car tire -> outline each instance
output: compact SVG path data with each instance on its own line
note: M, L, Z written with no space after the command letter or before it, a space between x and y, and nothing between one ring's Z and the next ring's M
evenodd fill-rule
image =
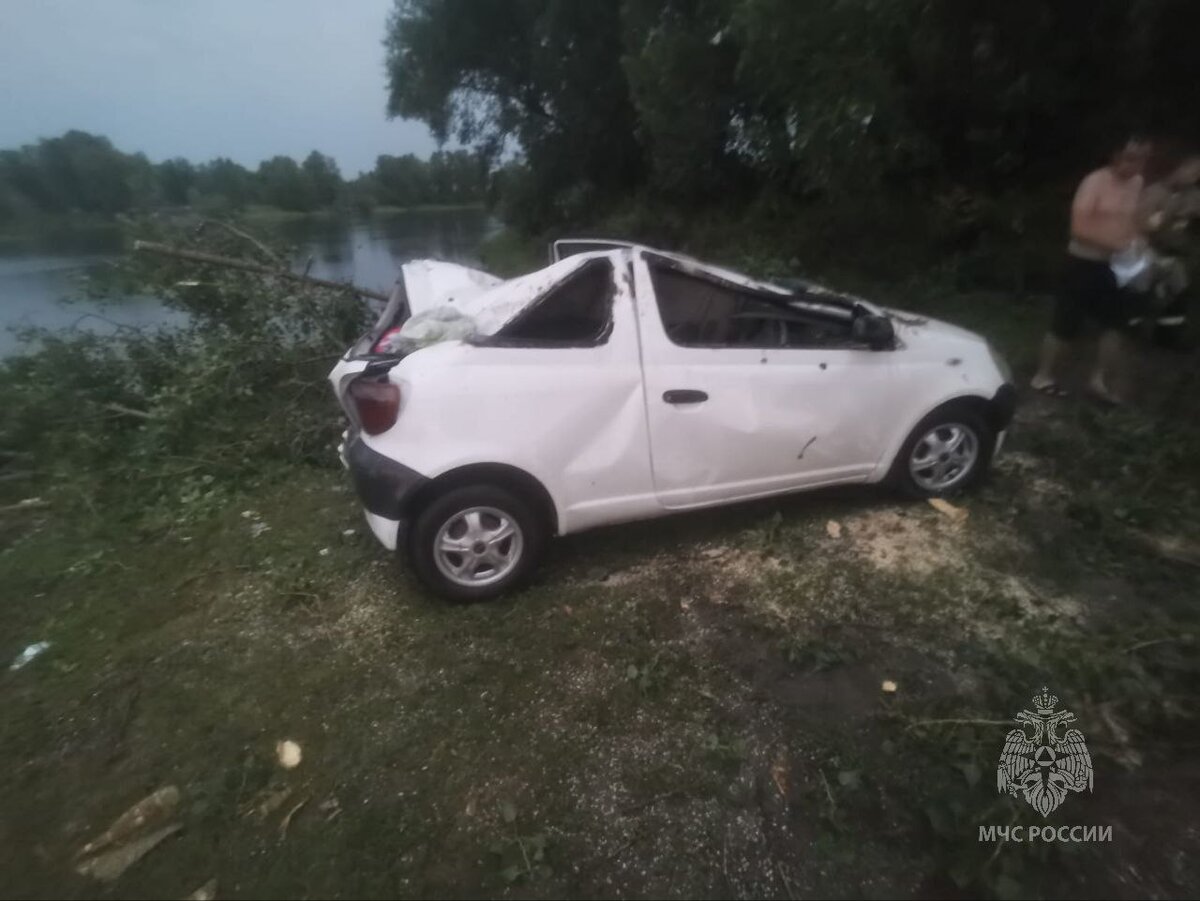
M951 403L934 411L925 417L914 427L895 458L889 478L890 482L904 494L914 498L942 497L962 493L977 484L987 474L995 448L997 434L982 414L970 405Z
M508 488L489 484L476 484L453 488L434 498L418 514L408 535L407 550L410 565L421 582L436 593L448 599L463 602L489 600L502 594L524 581L536 567L548 536L548 527L526 498Z

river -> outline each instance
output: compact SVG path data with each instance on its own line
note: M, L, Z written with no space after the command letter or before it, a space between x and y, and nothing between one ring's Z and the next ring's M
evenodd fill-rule
M345 281L387 292L391 287L403 262L416 258L428 257L476 265L481 241L499 225L482 209L451 209L378 214L362 220L342 220L320 217L289 219L255 231L270 234L293 248L294 269L301 271L311 262L311 275ZM184 314L164 306L153 296L129 296L112 302L86 298L83 279L91 269L116 259L121 251L118 235L101 233L64 239L32 249L0 248L0 358L28 349L14 329L33 327L56 329L89 329L106 335L123 326L142 327L174 324L183 321Z

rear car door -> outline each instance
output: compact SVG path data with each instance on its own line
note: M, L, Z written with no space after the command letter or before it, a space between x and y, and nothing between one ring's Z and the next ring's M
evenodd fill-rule
M788 293L715 269L644 253L638 255L635 275L654 486L660 503L673 509L772 494L809 486L866 479L878 463L888 431L892 353L854 346L834 322L811 325L787 305Z

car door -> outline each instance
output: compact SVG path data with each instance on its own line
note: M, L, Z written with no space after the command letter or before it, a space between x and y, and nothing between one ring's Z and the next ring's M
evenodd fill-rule
M892 353L835 343L809 347L788 346L779 329L747 333L737 319L770 319L774 309L786 318L788 310L777 303L787 292L741 279L732 273L696 265L680 266L653 255L639 254L635 274L653 478L658 501L670 509L773 494L809 486L863 480L876 468L887 433ZM736 308L732 317L721 312Z

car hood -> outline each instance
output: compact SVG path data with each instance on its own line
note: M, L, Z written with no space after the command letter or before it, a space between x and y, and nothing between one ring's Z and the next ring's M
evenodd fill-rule
M947 349L966 346L986 345L986 339L976 333L943 321L931 318L924 315L891 308L882 308L882 312L891 318L898 339L902 347L936 352L943 348Z

